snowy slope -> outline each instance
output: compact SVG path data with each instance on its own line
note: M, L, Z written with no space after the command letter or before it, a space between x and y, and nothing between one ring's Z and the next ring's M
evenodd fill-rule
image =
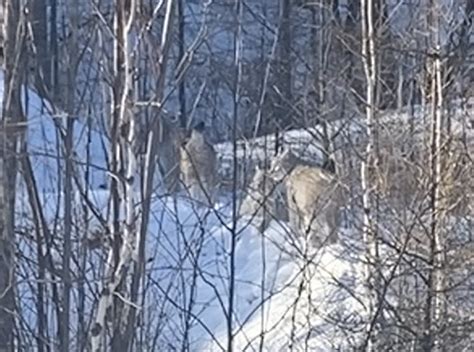
M342 246L331 246L323 249L321 253L317 254L309 265L303 260L283 251L276 245L278 241L275 237L282 237L272 228L265 234L269 243L266 249L269 260L265 263L268 270L267 287L263 296L268 300L262 304L261 294L262 268L264 263L261 259L262 244L257 233L249 233L239 249L242 253L248 248L252 248L244 265L239 265L240 276L253 283L253 290L247 290L243 287L237 288L237 314L238 318L235 348L240 351L257 349L262 341L262 332L264 335L264 351L288 351L292 345L295 351L301 350L322 351L349 349L357 344L357 334L348 339L345 333L349 329L360 329L363 315L363 304L353 296L361 296L360 285L362 278L362 268L352 261ZM223 346L226 340L225 327L221 324L218 338ZM208 350L218 350L213 342Z
M350 339L343 333L349 328L357 329L360 325L364 312L363 302L359 301L362 275L361 261L349 246L337 245L327 247L317 253L308 253L311 263L303 260L304 244L293 240L286 225L273 222L263 236L243 219L239 224L235 257L235 292L234 323L235 349L239 351L253 351L260 343L263 330L265 338L265 351L286 351L291 343L298 350L303 350L306 343L312 351L325 351L349 346L355 343L356 333ZM151 221L152 234L149 250L154 256L153 267L166 268L179 268L190 276L185 278L187 295L191 295L191 280L194 264L198 263L199 268L194 286L193 327L190 336L190 350L195 351L219 351L225 349L227 339L226 314L228 300L230 247L231 231L226 228L230 221L222 225L215 214L209 214L201 228L202 214L195 214L191 205L179 202L174 212L172 202L168 199L168 204L155 204L155 214L163 214L159 221ZM167 292L176 292L176 297L167 299L178 301L185 295L177 277L181 274L166 270L159 273L156 278L162 287L175 287ZM224 206L218 214L223 219L229 219L229 211ZM160 289L149 296L153 301L164 294ZM183 259L183 253L189 251L189 257ZM149 306L160 305L159 299ZM175 320L170 326L179 325Z
M232 231L230 199L223 198L215 210L207 212L182 199L154 198L152 208L147 245L146 287L147 293L143 308L146 313L144 325L154 332L159 331L159 346L170 346L170 350L180 349L184 334L184 326L188 323L190 330L187 343L190 351L221 351L226 349L227 337L226 315L228 310L230 266L230 238L236 233L233 336L235 351L255 351L263 344L263 351L287 351L292 347L294 351L308 350L313 351L352 350L363 333L362 328L366 310L366 302L362 301L364 272L362 254L358 248L356 234L342 229L342 243L325 247L319 252L306 251L304 243L294 239L287 225L273 221L265 234L259 233L246 218L240 219L236 231ZM55 187L58 175L57 152L61 144L53 118L36 94L30 91L28 102L28 146L35 164L34 171L45 195ZM77 122L75 137L76 165L82 178L89 150L92 163L102 168L106 168L101 135L93 130L88 137L87 129L81 122ZM313 133L309 131L289 131L282 138L297 151L317 160L321 155ZM107 177L99 167L92 183L90 197L105 218L108 191L96 189ZM258 139L248 148L258 160L266 153L261 150L265 144L263 139ZM99 281L93 275L97 269L99 256L87 263L91 282ZM227 161L232 149L230 143L216 146L223 159ZM92 287L89 296L97 295L97 287ZM360 125L355 125L352 132L361 133ZM50 198L50 207L54 209L58 205ZM93 302L87 302L87 309L93 309ZM239 159L247 155L239 149ZM54 212L46 213L52 222ZM32 277L33 273L26 271L25 276ZM31 289L25 285L20 292ZM34 299L26 294L22 299Z
M328 350L331 345L340 346L350 343L331 320L342 319L348 324L358 324L364 307L348 292L357 290L361 272L353 255L341 246L333 246L316 255L312 264L305 266L302 256L303 244L292 240L287 225L274 222L263 236L243 218L239 224L235 257L235 285L234 328L236 349L243 351L261 343L258 337L265 330L266 351L286 350L292 340L295 347L304 345L303 341L320 350ZM207 214L184 200L174 201L168 198L159 198L153 201L147 250L150 260L147 267L150 280L158 284L149 289L145 305L152 315L164 311L168 319L149 319L150 326L162 326L161 340L178 344L181 337L176 330L182 323L182 312L185 307L190 313L189 348L193 351L221 350L226 343L226 313L228 306L231 223L229 201L225 199L215 212ZM58 179L63 169L60 151L62 146L58 130L62 119L53 117L49 108L31 89L28 93L26 114L28 121L27 140L35 175L44 201L48 223L53 224L55 213L61 206L54 197ZM99 169L93 169L90 198L105 218L108 191L95 189L106 180L101 168L106 168L101 135L94 131L87 133L87 127L80 120L76 124L74 140L75 162L79 177L83 177L87 158ZM19 288L25 299L35 299L27 285ZM18 201L18 212L29 213L28 202ZM21 266L22 274L29 277L34 274L30 266ZM29 241L20 241L25 254L31 252ZM94 259L87 264L92 275L98 262ZM27 229L29 216L19 218L19 223ZM33 323L36 319L34 314L28 314L28 320ZM306 315L309 311L313 317L307 322ZM60 257L53 253L53 257L60 262ZM20 187L19 198L24 194ZM302 292L301 285L307 287Z
M63 144L60 130L64 133L65 115L61 114L55 116L49 103L36 94L33 90L23 90L23 107L27 122L27 130L25 138L33 169L37 183L43 192L49 192L57 190L58 182L64 169L62 152ZM105 170L106 153L103 147L104 135L89 127L85 121L76 119L74 130L74 159L75 174L79 179L83 179L87 164L92 165L89 169L89 187L95 189L107 182ZM4 78L4 73L0 70L0 104L3 104Z
M341 228L342 243L323 248L320 252L303 255L305 248L303 242L294 240L287 224L273 221L265 234L259 233L245 218L239 220L235 260L235 298L233 330L235 351L255 351L262 345L264 351L308 350L313 351L354 350L362 335L367 304L360 298L365 296L363 282L364 273L361 243L356 234ZM163 341L173 345L187 312L191 329L188 344L190 351L226 351L230 264L231 213L227 198L209 214L204 214L182 200L174 204L169 198L155 201L148 251L153 260L149 270L157 284L149 293L147 307L160 307L168 319L165 328L161 325ZM284 143L296 153L317 161L321 158L320 146L312 129L304 131L287 131L282 137ZM272 155L273 137L268 136L249 141L238 141L238 161L258 164L266 156ZM351 121L335 144L341 146L349 133L356 142L362 144L364 139L364 118ZM393 135L392 127L406 127L412 117L408 112L389 112L379 118ZM230 173L232 165L232 143L216 144L222 173ZM464 130L471 141L473 134L472 128L465 131L461 114L455 113L452 122L453 132L461 134ZM413 117L417 121L415 136L429 130L422 122L427 113L417 109ZM391 253L386 258L397 258ZM393 263L386 263L388 270Z
M420 106L415 106L413 112L409 112L407 107L400 111L394 110L385 111L377 116L381 137L381 143L393 144L403 147L407 140L413 143L413 137L419 142L424 142L423 138L428 135L431 127L430 105L423 110ZM321 125L305 129L284 131L280 136L282 146L290 150L301 158L322 164L323 156L323 148L320 137L322 133ZM366 138L365 116L357 116L347 121L333 121L328 125L332 130L331 134L336 134L331 146L335 152L336 161L341 162L339 152L344 151L348 152L355 147L363 149ZM466 147L474 153L474 97L465 102L457 101L451 102L450 107L445 109L445 116L450 118L451 132L457 139L466 141ZM237 157L240 165L246 165L248 170L252 170L256 165L263 166L263 161L274 156L275 138L273 134L249 140L238 140L237 145ZM221 176L227 179L232 177L233 151L232 142L223 142L215 146L219 159Z

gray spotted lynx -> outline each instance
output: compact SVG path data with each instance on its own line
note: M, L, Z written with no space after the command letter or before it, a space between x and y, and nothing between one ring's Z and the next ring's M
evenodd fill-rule
M334 243L337 239L337 222L339 202L338 201L338 184L334 173L326 169L300 160L288 151L286 151L272 162L272 172L275 174L284 174L289 217L290 225L297 234L306 238L316 246L320 246L327 243Z
M182 181L187 192L191 199L202 205L213 206L216 190L216 153L213 146L207 141L204 135L205 126L203 122L199 122L194 128L189 139L181 148L180 165L182 176Z

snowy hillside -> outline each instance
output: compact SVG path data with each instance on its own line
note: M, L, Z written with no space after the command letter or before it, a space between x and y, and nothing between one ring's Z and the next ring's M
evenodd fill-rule
M430 105L423 109L419 106L415 106L411 112L409 108L405 108L400 111L393 110L385 111L377 115L380 132L380 144L393 153L395 145L400 151L425 143L428 137L430 129ZM334 135L331 145L335 158L339 163L343 163L343 154L350 155L355 147L362 153L366 141L365 116L355 116L351 119L334 121L329 124L331 130L330 136ZM301 158L319 164L323 163L323 146L321 139L323 131L321 125L305 129L284 131L280 133L280 142L283 148L290 150ZM272 134L252 139L237 141L238 174L240 178L250 178L256 166L263 167L265 160L269 160L274 156L275 148L275 135ZM465 141L466 150L474 154L474 98L451 102L444 112L449 118L451 131L457 140ZM223 142L215 146L219 159L220 168L219 172L224 180L232 179L233 157L233 147L232 142Z
M311 351L324 351L350 348L356 341L357 333L349 339L345 334L346 329L359 329L364 315L364 302L360 301L362 287L361 283L363 272L360 258L350 245L335 245L326 247L317 252L310 250L304 255L304 243L294 240L286 225L273 222L264 234L260 233L243 218L239 223L235 261L235 295L234 320L235 348L239 351L253 351L265 339L265 351L287 351L290 345L301 351L307 345ZM172 292L187 287L175 297L167 297L176 302L187 295L194 296L192 314L193 327L190 338L191 351L224 351L227 339L226 320L229 278L228 266L231 232L225 227L231 223L221 224L216 215L208 214L204 224L200 225L202 217L195 214L190 204L179 202L174 212L172 202L168 199L167 203L155 204L155 214L163 214L158 222L152 221L149 252L154 254L153 268L177 268L190 273L183 279L189 285L181 286L180 280L174 281L173 270L152 270L156 275L156 280ZM150 306L162 303L164 292L158 288L150 296ZM229 208L222 208L218 215L221 219L229 219ZM170 322L170 328L176 323Z
M343 245L333 245L313 254L301 241L294 239L286 224L274 222L264 234L259 233L245 217L239 221L237 230L237 245L235 254L234 321L235 348L240 351L252 350L265 339L265 351L285 351L291 345L298 349L308 346L311 350L322 351L337 348L347 348L356 342L356 334L349 340L343 331L348 328L358 329L364 314L364 305L358 298L361 289L362 267L356 253ZM215 211L205 212L184 200L174 201L170 198L160 198L153 201L147 251L150 260L146 269L152 282L145 304L151 315L166 314L166 321L150 320L150 325L159 324L162 330L161 341L171 342L183 318L183 306L188 308L190 330L188 340L190 351L224 351L227 338L226 318L229 295L229 259L231 231L231 212L228 199L222 199L222 204L217 206ZM47 223L54 224L55 212L63 207L56 198L48 195L55 188L62 171L61 139L59 135L61 118L53 118L47 105L30 89L26 112L28 120L27 139L35 176L45 204ZM85 165L93 164L90 198L96 209L106 218L108 191L96 189L105 179L105 162L102 135L96 132L88 132L88 127L78 120L75 131L75 165L80 171L77 176L84 177ZM20 182L18 211L25 215L18 224L25 228L30 228L27 201ZM28 299L29 285L20 284L20 291ZM90 261L90 280L94 280L93 270L97 258ZM27 276L33 275L29 266L21 270ZM29 253L29 241L25 239L21 245ZM92 228L100 226L96 220L89 224ZM60 257L53 253L53 257L60 261ZM81 198L76 194L79 204ZM88 302L86 308L92 309Z
M352 1L270 0L90 1L4 0L0 6L0 62L0 104L4 94L23 106L24 116L2 116L7 124L0 128L5 171L0 169L0 351L76 352L300 352L471 351L474 343L474 94L472 76L474 0ZM10 75L16 82L4 82Z
M33 90L23 90L23 101L29 104L22 104L27 121L27 132L25 138L34 173L37 183L42 191L49 192L56 190L64 168L63 143L63 136L65 132L65 123L66 115L60 112L55 116L49 103L37 95ZM89 127L84 119L79 119L75 121L74 134L74 145L73 143L75 173L79 181L83 182L86 169L88 169L89 177L88 186L93 189L97 189L98 187L107 183L105 159L106 152L104 148L105 140L104 134ZM0 70L0 104L2 104L4 84L4 73Z
M255 351L261 346L263 351L315 351L354 350L363 336L367 306L364 282L364 258L358 229L340 229L341 241L337 244L324 247L317 251L306 246L301 239L296 239L286 223L273 221L263 234L256 230L250 218L239 219L236 229L232 228L231 199L224 196L213 210L198 209L191 203L179 198L154 198L147 242L147 294L143 302L144 320L160 346L170 346L171 351L181 345L192 351L225 351L228 338L227 318L229 308L231 236L236 235L235 260L234 264L235 277L232 333L235 351ZM52 117L48 108L33 91L28 91L28 122L27 140L35 175L47 209L47 221L60 238L60 226L54 223L56 211L62 207L56 198L47 196L55 188L62 171L61 139L59 135L61 119ZM108 190L99 189L107 180L105 159L107 144L102 134L94 131L81 121L77 121L74 140L75 160L80 184L84 180L86 168L90 166L91 176L89 197L96 211L107 220ZM303 131L289 131L282 136L284 144L302 156L320 162L321 150L313 129ZM246 143L239 143L238 156L240 160L252 159L256 165L267 155L271 155L272 138L260 138ZM222 174L232 166L232 144L224 143L216 146L221 160ZM91 255L85 263L88 281L95 282L101 259L100 253ZM88 230L100 228L100 223L93 219L87 226L77 223L77 242L81 243ZM89 318L94 315L94 301L90 298L97 294L99 288L92 286L87 289L88 300L84 304ZM396 125L408 118L408 114L386 114L383 118ZM347 128L353 134L363 138L363 119ZM26 214L30 212L24 193L18 205L18 211ZM28 283L18 285L26 300L31 299ZM19 225L25 228L31 227L30 216L19 219ZM33 277L32 269L27 265L22 268L25 277ZM20 245L29 248L30 242L26 237ZM455 130L462 127L462 123L454 121ZM77 204L82 204L80 195L76 192ZM55 258L59 263L61 255L54 253Z

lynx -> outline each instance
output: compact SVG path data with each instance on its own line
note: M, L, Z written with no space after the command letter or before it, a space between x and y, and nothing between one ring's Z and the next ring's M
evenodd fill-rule
M284 184L281 180L278 180L265 169L257 168L257 169L248 188L246 196L244 198L239 212L240 216L248 215L255 218L259 229L262 232L266 230L271 220L274 219L285 221L288 219L288 214Z
M320 246L326 243L334 243L337 239L338 193L337 181L334 173L313 164L301 161L289 152L285 152L273 162L272 168L274 173L284 173L289 217L290 225L300 236L303 236L312 242L315 246Z
M191 199L201 204L211 206L213 205L214 201L216 182L216 153L212 145L206 139L204 135L205 127L204 123L202 121L193 128L190 138L184 144L181 149L180 163L180 167L182 174L182 181Z
M171 116L163 114L161 121L160 119L157 152L157 166L161 176L164 188L168 194L174 194L178 191L179 185L179 178L180 174L179 169L181 140L183 139L181 130L178 125L178 120L176 116Z

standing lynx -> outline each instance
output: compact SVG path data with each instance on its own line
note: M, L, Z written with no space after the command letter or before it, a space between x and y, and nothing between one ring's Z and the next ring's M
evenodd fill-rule
M246 195L243 199L239 213L240 216L249 216L254 217L257 227L262 232L266 230L273 219L286 221L288 217L287 211L285 186L281 179L279 180L267 170L258 168L257 169L247 190Z
M334 243L337 239L337 235L338 193L337 181L333 173L323 168L303 162L287 151L273 162L273 169L277 172L283 172L286 174L285 181L289 218L291 227L300 235L305 237L318 247L326 243Z
M208 143L204 135L205 126L203 122L199 122L194 128L189 139L181 148L181 170L183 178L182 180L189 195L193 200L199 203L211 206L214 201L216 182L216 153L212 145Z

